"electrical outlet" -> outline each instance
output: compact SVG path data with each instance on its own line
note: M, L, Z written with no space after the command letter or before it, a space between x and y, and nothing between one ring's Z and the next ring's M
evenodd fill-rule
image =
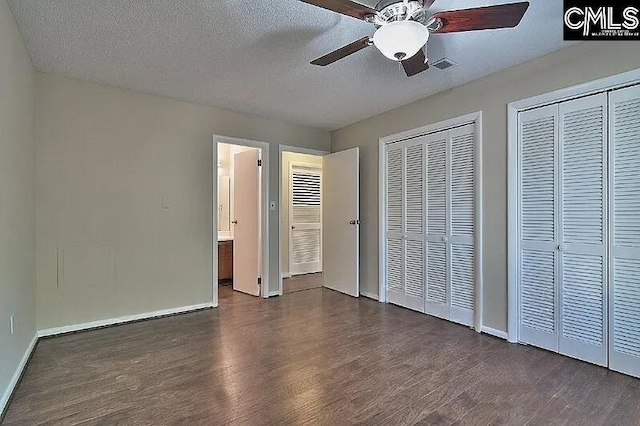
M10 334L13 335L14 335L14 316L10 316Z

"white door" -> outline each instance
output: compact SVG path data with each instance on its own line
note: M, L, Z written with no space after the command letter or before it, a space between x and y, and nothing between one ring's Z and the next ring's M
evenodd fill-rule
M233 192L234 206L233 235L234 239L233 262L233 289L250 295L259 296L260 292L258 281L261 268L260 259L260 209L261 205L260 194L260 168L259 164L260 154L260 149L251 149L234 155L234 187Z
M521 113L519 119L519 199L520 210L519 249L519 293L520 297L519 328L519 339L523 342L554 351L558 351L557 303L558 286L557 267L557 242L556 235L558 206L556 193L558 146L558 104Z
M472 326L474 322L476 277L475 268L475 199L476 195L475 184L475 148L476 142L474 125L468 125L450 130L450 141L448 157L448 217L448 236L450 263L450 320L459 323Z
M289 219L290 223L289 254L289 270L292 275L314 273L322 271L322 196L321 191L322 169L317 166L295 164L291 164L290 175Z
M424 278L425 244L424 231L425 175L426 154L425 138L418 138L409 142L399 142L386 147L385 156L386 181L385 186L386 208L386 264L387 300L392 303L422 312L424 312Z
M566 355L601 365L607 365L607 273L606 256L607 234L606 226L607 174L607 94L600 94L520 113L519 143L520 195L520 252L519 277L520 297L519 332L521 341Z
M474 325L476 275L475 270L475 181L475 126L471 124L426 136L426 277L425 313L469 326Z
M609 312L610 316L609 357L611 369L640 377L640 170L640 87L634 87L613 91L610 95L609 103L610 123L610 179L611 185L610 208L610 232L611 236L610 261Z
M324 204L323 213L323 286L355 297L359 297L359 152L358 147L324 156L323 173L323 200Z
M603 366L607 366L607 317L606 288L607 276L606 253L607 233L606 224L607 148L607 95L603 93L563 103L559 105L560 167L558 186L559 194L558 265L559 289L558 317L559 353Z
M450 310L449 271L447 227L447 159L449 130L436 133L426 136L427 160L426 166L427 174L427 198L426 211L427 225L426 288L425 313L444 319L450 319Z

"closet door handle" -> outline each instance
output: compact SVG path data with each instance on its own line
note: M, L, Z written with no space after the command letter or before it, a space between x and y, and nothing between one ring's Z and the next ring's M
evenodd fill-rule
M565 248L563 244L559 244L557 248L559 252L564 252Z
M443 236L441 239L441 240L443 243L447 243L448 242L448 238L447 236Z
M231 221L231 223L235 225L239 222L237 220L235 220Z

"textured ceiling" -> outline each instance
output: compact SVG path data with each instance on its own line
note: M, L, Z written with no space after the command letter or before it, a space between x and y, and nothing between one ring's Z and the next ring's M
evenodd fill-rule
M456 34L433 35L428 44L431 63L445 56L461 65L442 71L434 68L408 79L397 64L386 59L373 46L325 68L309 65L311 60L373 32L372 25L294 0L188 0L8 0L23 34L34 65L40 71L77 78L104 85L126 88L320 128L335 129L570 45L562 40L562 2L558 0L533 0L519 28ZM515 2L510 0L436 0L432 11L464 8ZM376 0L361 1L372 6Z

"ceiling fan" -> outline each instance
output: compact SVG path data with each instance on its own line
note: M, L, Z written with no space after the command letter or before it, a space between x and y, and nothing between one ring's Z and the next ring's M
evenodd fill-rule
M429 68L428 60L424 49L431 33L435 34L468 31L517 27L529 6L529 2L523 2L467 9L439 12L429 15L428 10L436 0L381 0L374 8L349 0L300 0L306 3L339 13L374 24L377 29L372 37L367 36L310 62L314 65L326 66L372 45L376 46L385 57L401 63L407 75L411 76L421 73Z

